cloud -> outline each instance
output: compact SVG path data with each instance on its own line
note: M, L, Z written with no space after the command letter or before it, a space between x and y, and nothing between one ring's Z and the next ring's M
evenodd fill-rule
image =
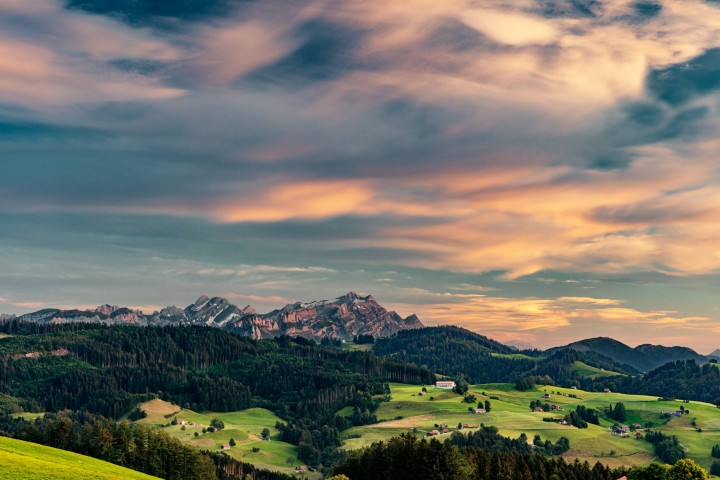
M700 95L720 90L720 49L714 48L705 51L700 55L686 61L655 69L651 71L648 77L648 89L656 96L672 105L683 104Z
M534 308L540 320L527 322L571 329L584 319L567 313L576 310L602 323L635 310L658 322L665 317L705 326L692 304L664 317L645 304L597 305L567 298L584 298L582 290L541 290L593 286L593 294L610 301L625 294L602 285L532 282L523 296L556 299L519 302L506 292L536 273L545 278L578 272L620 280L637 296L648 287L644 275L661 275L682 304L682 283L713 276L720 270L717 153L719 146L717 63L720 9L700 0L626 1L547 0L517 3L413 0L381 6L358 0L338 2L188 2L170 7L153 2L13 0L0 5L0 214L6 229L0 247L27 262L2 262L17 291L44 291L56 301L73 293L51 279L68 279L76 288L96 292L107 283L144 298L128 302L154 305L160 300L147 297L147 258L158 257L164 277L153 277L174 295L195 296L208 281L220 291L293 298L356 282L370 289L374 280L392 278L398 297L439 304L469 301L500 323L504 306L522 319ZM413 275L386 275L380 269L411 270ZM424 271L443 272L438 280L428 281Z

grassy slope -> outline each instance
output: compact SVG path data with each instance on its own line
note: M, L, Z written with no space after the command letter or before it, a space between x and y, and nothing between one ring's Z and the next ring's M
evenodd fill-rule
M215 413L211 412L199 413L156 399L139 405L149 416L137 422L159 426L169 424L173 417L195 423L195 426L186 425L184 431L180 425L163 427L163 430L172 436L197 448L218 451L223 444L228 444L231 438L235 440L236 446L225 452L238 460L252 464L259 468L288 473L292 473L293 468L302 462L297 461L297 446L278 440L278 432L275 427L276 421L283 421L268 409L256 408L233 412ZM214 417L224 422L225 428L218 432L202 434L202 429L208 427ZM263 441L260 435L263 428L269 428L271 441ZM261 449L257 452L253 452L253 447ZM291 457L293 462L287 463Z
M572 370L578 374L584 377L594 378L605 377L609 377L613 376L624 375L617 372L609 371L595 367L589 365L583 362L577 361L573 364Z
M62 479L85 480L148 480L157 478L92 458L69 452L18 440L0 437L0 478L19 480L58 480Z
M344 449L354 449L417 428L419 436L434 428L435 423L447 423L453 431L459 423L483 423L497 427L504 436L517 437L523 432L531 438L537 434L554 442L563 435L571 440L571 450L565 456L593 462L597 460L612 466L645 464L653 460L652 445L645 441L611 435L609 429L613 422L603 419L600 426L590 425L587 430L541 421L546 416L561 417L580 404L603 411L611 403L623 402L628 413L627 423L651 424L666 433L676 435L687 449L687 454L707 469L712 462L710 452L713 445L720 443L720 410L709 404L698 402L684 404L678 401L660 402L656 397L610 393L596 393L553 387L542 387L520 393L508 384L475 385L468 391L483 401L491 396L492 411L487 414L473 415L467 411L469 405L461 402L461 396L451 392L429 388L427 396L421 397L414 395L421 390L419 386L391 384L392 401L382 404L377 413L378 418L388 420L378 424L353 428L343 433L345 440ZM531 400L541 399L546 390L552 397L546 401L564 408L562 413L536 413L529 410ZM676 411L683 404L692 413L669 421L662 418L662 413ZM690 424L694 417L702 430L700 434ZM579 397L575 399L563 395L575 394ZM348 438L359 434L361 438ZM609 456L614 449L615 455ZM440 440L448 436L441 435Z

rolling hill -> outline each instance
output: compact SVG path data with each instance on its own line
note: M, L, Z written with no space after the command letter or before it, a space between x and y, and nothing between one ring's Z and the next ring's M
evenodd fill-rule
M548 354L567 348L582 352L593 352L607 357L620 364L626 364L642 372L646 372L654 369L669 362L680 360L693 360L701 364L706 362L706 358L689 348L676 346L670 347L655 345L645 344L632 348L616 340L605 337L599 337L579 341L560 347L556 347L547 351Z
M19 480L149 480L158 478L93 458L41 445L0 436L0 478Z
M595 378L602 373L636 374L640 372L630 366L620 364L592 350L554 349L547 352L531 351L519 351L483 336L459 327L451 326L442 326L403 331L391 337L377 340L371 350L374 354L429 367L440 374L450 376L463 375L470 383L505 382L514 382L520 378L532 376L548 376L556 382ZM585 367L580 367L574 362L581 362Z

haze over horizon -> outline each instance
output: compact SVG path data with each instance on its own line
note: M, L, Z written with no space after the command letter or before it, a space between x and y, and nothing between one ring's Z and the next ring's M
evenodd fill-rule
M625 0L409 1L393 6L358 0L301 2L218 0L161 3L112 0L7 0L0 9L0 312L20 314L46 307L82 307L110 303L148 310L187 305L203 292L266 311L292 302L334 298L348 291L366 292L404 316L415 312L426 325L456 324L500 341L550 347L589 337L608 336L633 346L642 343L689 346L704 354L719 347L720 211L720 4L709 0Z

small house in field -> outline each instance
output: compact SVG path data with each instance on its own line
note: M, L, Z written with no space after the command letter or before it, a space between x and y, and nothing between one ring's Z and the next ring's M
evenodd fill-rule
M426 436L430 437L431 436L436 436L440 434L439 430L435 429L434 430L427 432Z
M456 385L454 381L437 381L435 385L435 388L444 389L451 389L455 388Z
M464 425L463 423L463 428L469 428L469 424L465 423Z
M603 392L606 393L611 393L611 390L608 388L604 388Z
M612 433L617 435L624 436L628 434L629 430L630 429L626 426L622 425L616 425L611 428Z
M230 450L231 448L232 447L228 444L223 444L221 448L221 450Z
M547 393L545 393L543 397L547 399L551 397L551 394Z
M447 433L449 432L448 428L443 428L442 433Z
M479 425L478 424L474 424L472 428L479 428Z
M536 406L535 408L534 406L534 411L537 412L542 412L544 411L542 407L538 406Z
M638 430L636 429L641 429L642 427L642 425L638 423L634 423L632 426L632 428Z
M552 411L557 411L562 409L558 406L553 404L554 405L550 405L549 408Z
M487 413L486 409L482 408L475 408L473 411L474 414L483 414Z
M177 423L179 425L187 425L190 423L185 420L178 420Z
M448 425L444 423L440 423L438 427L441 429L445 429L449 426Z
M425 396L426 394L426 392L422 392L422 391L417 394L419 396Z

